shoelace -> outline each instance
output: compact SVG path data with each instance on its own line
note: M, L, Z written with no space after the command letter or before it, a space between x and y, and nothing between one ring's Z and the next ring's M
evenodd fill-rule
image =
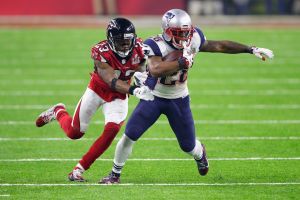
M49 111L45 113L42 115L42 117L45 122L49 122L53 120L54 120L53 114L54 115L53 111Z
M73 176L76 178L82 178L82 172L78 169L74 170L73 171Z

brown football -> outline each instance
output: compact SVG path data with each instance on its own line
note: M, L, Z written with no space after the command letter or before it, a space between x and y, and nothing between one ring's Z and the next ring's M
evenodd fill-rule
M179 59L182 55L182 51L176 50L174 51L172 51L172 52L168 54L164 57L163 58L162 60L165 61L173 61L178 60L178 57Z

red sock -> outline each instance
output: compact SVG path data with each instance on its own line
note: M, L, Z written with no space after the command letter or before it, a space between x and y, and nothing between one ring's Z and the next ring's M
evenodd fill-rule
M85 134L80 132L80 127L76 128L71 125L72 121L72 117L70 116L66 110L62 110L56 109L55 112L58 111L57 115L56 113L56 118L59 123L61 127L64 131L68 138L69 137L71 139L78 139L82 137Z
M110 122L105 125L104 130L100 137L96 140L90 148L88 152L83 156L79 163L82 165L85 170L87 170L98 157L104 153L106 149L110 146L115 137L119 131L121 127L122 123L121 124L117 124L112 122Z

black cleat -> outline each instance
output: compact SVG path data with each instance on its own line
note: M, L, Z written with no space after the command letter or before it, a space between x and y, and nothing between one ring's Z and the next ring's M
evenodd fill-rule
M201 176L205 176L208 173L209 169L209 164L206 154L205 146L202 143L201 146L202 144L203 153L202 158L200 160L196 160L195 158L196 164L197 162L198 171Z

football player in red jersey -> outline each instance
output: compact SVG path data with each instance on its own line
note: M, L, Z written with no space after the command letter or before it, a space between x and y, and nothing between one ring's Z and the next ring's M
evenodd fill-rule
M103 112L105 119L105 125L101 136L97 139L68 176L70 181L85 181L82 175L84 171L88 169L97 158L108 148L119 131L128 113L128 94L135 95L137 98L145 100L153 100L153 96L147 86L143 86L139 87L130 85L130 80L133 74L137 71L144 71L144 65L146 58L143 49L142 40L136 36L134 25L128 20L124 18L115 18L108 23L107 30L107 40L101 41L92 48L91 56L94 61L94 72L92 73L90 82L86 90L76 107L73 118L69 115L64 104L60 103L53 106L39 115L36 121L36 126L41 127L56 119L67 136L71 139L78 139L82 137L86 131L92 117L98 108L102 106Z

